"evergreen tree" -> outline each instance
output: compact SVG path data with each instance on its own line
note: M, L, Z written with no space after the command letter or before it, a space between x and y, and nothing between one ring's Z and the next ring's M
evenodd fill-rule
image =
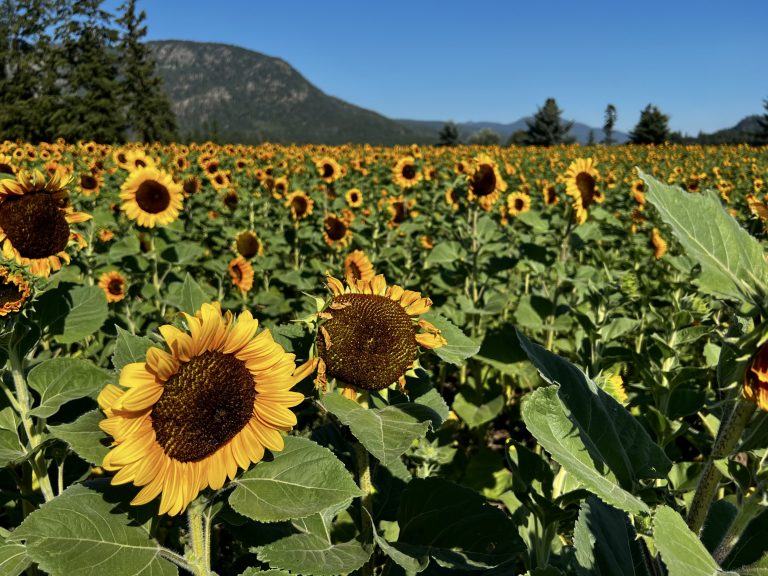
M527 132L524 130L517 130L509 136L506 142L507 146L527 146Z
M608 104L605 111L605 120L603 130L605 136L603 143L608 146L614 144L613 131L617 117L616 107L612 104Z
M641 112L640 118L638 123L630 134L630 141L634 144L661 144L670 140L671 135L668 124L669 116L664 114L654 105L649 104Z
M176 139L177 135L176 119L169 100L163 90L160 78L155 74L155 62L150 50L142 41L148 29L143 24L147 15L142 11L136 14L136 0L128 0L118 8L123 12L117 23L123 27L119 45L122 61L122 76L120 95L131 138L146 141L170 141Z
M70 141L91 140L107 143L124 141L125 122L119 103L117 32L112 26L112 16L100 7L104 0L74 0L69 6L67 16L56 30L56 39L61 48L61 68L63 84L63 96L60 108L54 116L58 127L59 135Z
M590 129L589 133L588 134L588 139L586 145L591 146L595 144L595 139L594 130Z
M538 109L532 120L525 120L528 127L527 134L527 144L541 146L550 146L573 141L573 138L568 138L567 135L574 122L563 123L561 119L562 111L558 108L555 98L548 98L545 102L544 106Z
M766 113L758 118L758 130L753 139L754 144L758 146L768 145L768 97L763 102Z
M467 143L474 145L500 145L500 135L490 128L484 128L470 135Z
M456 125L452 122L447 122L438 135L438 146L456 146L459 142L459 133Z

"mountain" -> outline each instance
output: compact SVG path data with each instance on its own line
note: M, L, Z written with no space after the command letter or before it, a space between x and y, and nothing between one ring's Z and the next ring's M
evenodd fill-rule
M532 117L524 117L512 123L476 122L470 122L456 123L462 141L466 141L471 135L483 129L489 129L499 134L502 144L506 143L507 139L518 130L527 130L526 120L532 120ZM433 142L437 141L438 134L446 123L445 121L425 121L405 119L398 119L399 122L425 138L430 138ZM575 121L569 133L575 137L577 142L585 145L589 139L589 132L593 130L595 142L600 142L604 136L601 128L595 128ZM612 135L617 144L629 141L629 135L615 130Z
M689 140L699 144L734 144L745 143L749 144L754 143L754 135L760 132L759 115L751 115L744 118L733 127L720 130L710 134L701 133L696 137Z
M212 137L223 142L256 143L266 140L285 143L314 143L337 144L352 142L388 145L417 141L417 136L407 127L376 113L350 104L325 94L284 61L252 51L230 45L184 41L148 41L157 63L157 71L172 102L181 134L191 139L202 140Z

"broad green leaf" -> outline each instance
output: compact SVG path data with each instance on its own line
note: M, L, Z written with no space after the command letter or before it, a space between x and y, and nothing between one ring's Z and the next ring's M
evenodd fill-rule
M238 576L292 576L288 571L272 569L268 570L260 570L254 567L249 567L243 572Z
M447 242L442 242L433 247L425 261L424 266L427 268L437 265L459 261L464 253L463 249L459 243L455 241L445 241Z
M418 573L426 569L429 563L429 558L428 553L421 547L417 547L414 552L407 546L390 543L382 537L374 530L373 538L376 543L389 558L408 573Z
M364 548L362 544L355 540L339 544L332 544L322 537L314 534L295 534L279 540L268 545L257 548L257 556L261 562L268 562L271 566L291 571L292 573L319 576L333 576L339 574L348 574L363 566L370 557L372 550Z
M635 531L629 521L627 514L602 502L595 496L591 496L581 504L578 520L574 530L574 548L579 572L585 576L636 576L647 575L642 554Z
M0 410L0 469L9 463L24 457L26 453L20 439L18 431L19 421L17 414L10 406Z
M392 544L401 550L407 550L409 556L416 557L427 553L441 566L458 570L490 568L516 557L524 551L524 545L511 518L474 491L439 478L413 479L405 488L397 516L400 532L397 543Z
M161 258L167 262L183 265L188 264L196 260L200 260L204 253L204 249L200 244L191 242L177 242L165 249L161 253Z
M388 406L382 409L367 409L337 393L330 393L323 396L322 402L326 409L338 417L341 422L349 427L353 434L373 456L386 465L397 459L408 450L414 440L425 435L431 422L432 410L420 404L404 403Z
M117 325L116 330L115 346L112 361L113 365L116 370L120 370L127 364L135 362L144 362L146 351L154 344L150 338L134 335L118 326Z
M758 561L752 564L738 568L737 572L739 576L768 576L768 554Z
M574 431L578 434L598 467L607 466L623 488L630 490L637 480L666 477L671 467L671 462L660 447L653 441L640 423L618 402L599 387L573 364L535 344L518 331L520 344L540 373L549 382L559 384L558 396L568 413ZM616 504L606 499L609 504Z
M260 462L235 481L236 487L229 498L229 503L235 511L254 520L269 522L305 517L326 509L332 505L362 495L351 475L331 451L307 439L289 436L285 438L285 447L283 451L274 453L274 460Z
M499 394L489 400L478 405L467 399L463 390L455 398L452 407L456 413L470 428L474 428L492 420L500 413L503 408L505 403L504 396Z
M19 576L32 564L32 560L26 555L26 546L16 543L7 543L0 537L0 573L4 576Z
M115 378L112 374L96 366L87 360L68 358L56 358L46 361L36 366L28 374L28 384L41 395L40 404L30 412L34 416L46 418L56 413L63 404L69 401L96 393L107 383Z
M608 324L601 327L599 331L601 339L606 342L610 342L635 329L639 323L639 321L631 318L623 317L613 318Z
M101 410L93 410L82 415L71 423L47 427L53 436L64 441L84 460L93 465L100 466L104 457L109 451L109 447L104 445L101 441L109 438L98 426L99 422L105 418Z
M656 207L664 221L670 226L687 253L699 263L702 269L698 284L703 291L717 296L751 302L759 306L763 305L768 289L768 267L761 244L738 224L736 220L726 212L716 194L709 192L701 194L690 194L675 186L666 185L638 170L647 187L646 198Z
M95 573L117 576L169 576L178 574L176 566L161 558L159 544L150 536L147 525L140 526L118 506L107 502L101 493L81 485L73 485L58 496L28 516L20 526L8 536L7 542L25 542L28 556L43 570L52 576L89 576Z
M667 506L660 506L656 509L653 526L653 535L655 545L669 571L669 576L703 576L728 575L739 576L735 573L723 572L701 542L688 527L684 519L676 512Z
M554 459L587 488L606 502L622 510L636 514L650 511L643 502L621 487L615 475L603 460L593 460L562 402L558 396L558 386L547 386L538 389L524 399L521 411L523 419L528 429L542 446L551 454Z
M480 350L480 344L468 337L448 319L434 312L428 312L420 316L425 320L431 323L441 331L441 335L446 339L447 345L434 349L432 352L444 361L457 366L463 364L466 359L475 355Z
M193 315L201 308L204 303L210 302L210 299L203 289L193 278L188 272L182 283L175 283L170 286L166 298L167 302L182 311Z
M41 318L50 329L51 333L59 343L68 344L78 342L98 331L104 322L108 314L108 307L105 293L97 286L77 286L72 288L67 292L61 289L53 290L44 294L41 300Z
M112 262L118 262L128 256L139 254L140 250L140 244L138 239L134 236L128 236L117 241L110 247L109 256L109 260Z

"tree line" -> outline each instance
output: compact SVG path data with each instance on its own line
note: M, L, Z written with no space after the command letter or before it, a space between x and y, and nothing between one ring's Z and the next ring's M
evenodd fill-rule
M130 140L171 141L177 137L176 120L170 103L155 72L155 64L149 47L141 41L147 33L145 12L136 10L136 0L124 0L115 16L102 8L103 0L0 0L0 140L19 140L31 142L53 141L61 136L68 141L92 140L104 143L118 143Z
M757 146L768 145L768 98L764 102L766 113L756 118L754 131L731 133L727 131L711 135L700 134L696 137L685 136L678 132L671 131L669 125L669 116L663 113L657 106L649 104L641 111L639 121L629 135L629 144L653 144L657 145L665 143L702 144L726 144L745 143ZM548 98L543 106L539 108L532 118L526 120L527 129L514 132L505 143L510 146L550 146L575 142L575 138L569 133L573 123L562 121L562 111L554 98ZM608 104L605 110L603 130L603 137L599 143L609 145L615 144L614 129L617 119L617 110L614 104ZM500 136L490 128L485 128L469 136L467 144L490 145L502 144ZM438 144L442 146L451 146L460 144L459 128L451 121L443 127L438 137ZM598 144L594 133L590 131L588 145Z

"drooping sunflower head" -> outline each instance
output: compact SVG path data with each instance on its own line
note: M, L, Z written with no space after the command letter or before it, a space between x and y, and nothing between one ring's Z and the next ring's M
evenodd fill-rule
M295 220L301 220L306 218L312 214L314 206L314 200L302 190L296 190L288 195L286 198L285 205L291 211L291 217Z
M447 343L436 327L418 316L431 308L432 301L418 293L393 285L388 287L382 274L369 281L347 280L347 288L336 278L328 276L328 285L333 297L329 306L320 316L325 321L320 325L316 344L319 358L317 384L324 387L328 378L334 378L346 385L369 390L380 390L396 382L404 385L406 372L415 366L420 348L435 349Z
M233 479L237 471L261 460L266 449L278 451L283 449L282 431L289 431L297 422L290 408L299 404L304 396L290 389L314 369L313 361L296 368L293 354L287 354L266 329L258 333L258 323L247 310L235 319L231 313L222 314L219 304L204 304L195 316L185 314L186 331L167 324L159 329L169 349L153 347L147 351L145 361L125 365L120 373L119 386L109 384L100 394L98 400L106 418L100 422L101 429L114 438L113 447L103 460L103 469L117 473L112 480L113 484L132 483L142 488L131 503L140 506L161 495L159 514L179 515L203 488L221 489L227 478Z
M595 202L602 202L604 198L597 185L599 176L599 172L595 169L596 164L593 158L580 158L575 160L570 164L566 174L566 191L574 200L573 204L575 220L581 225L586 221L588 213L588 208Z
M27 301L31 293L31 287L21 274L12 272L7 268L0 266L0 317L19 312Z
M476 200L483 209L488 211L498 199L501 193L507 191L507 185L500 173L497 165L495 161L485 154L481 154L473 159L472 170L468 173L469 195L469 200Z
M69 225L91 219L90 215L73 211L72 207L68 205L68 177L57 171L48 181L40 171L31 172L19 171L15 180L9 179L0 180L0 240L4 257L9 260L15 260L19 265L28 266L33 275L48 277L51 271L60 269L62 260L69 263L69 255L64 251L72 236Z
M345 198L347 203L349 207L353 208L357 208L363 205L363 195L360 189L356 188L350 188L345 194Z
M125 298L127 289L127 282L125 276L119 272L116 271L104 272L100 277L98 285L105 293L108 302L119 302Z
M423 176L416 166L416 162L413 156L406 156L399 159L393 169L393 181L402 188L407 188L413 186L419 182Z
M134 220L141 226L152 228L158 225L166 225L176 220L182 207L182 186L174 182L170 174L151 167L131 172L123 184L119 195L122 201L121 209L125 212L129 219Z
M233 285L237 287L242 293L246 293L250 291L253 285L254 275L254 271L252 265L242 256L239 255L229 262L228 268L229 274Z
M240 233L236 236L233 249L241 256L247 259L250 259L258 255L263 255L264 251L263 243L261 241L254 231L248 230Z
M361 250L356 250L347 255L344 261L345 278L350 282L359 281L370 281L375 277L373 265L365 253Z
M348 221L334 214L328 214L323 221L323 238L328 246L339 250L347 246L351 242L352 233Z
M509 216L515 216L530 211L531 199L529 195L521 192L515 192L508 195L506 203L507 205L507 212Z

